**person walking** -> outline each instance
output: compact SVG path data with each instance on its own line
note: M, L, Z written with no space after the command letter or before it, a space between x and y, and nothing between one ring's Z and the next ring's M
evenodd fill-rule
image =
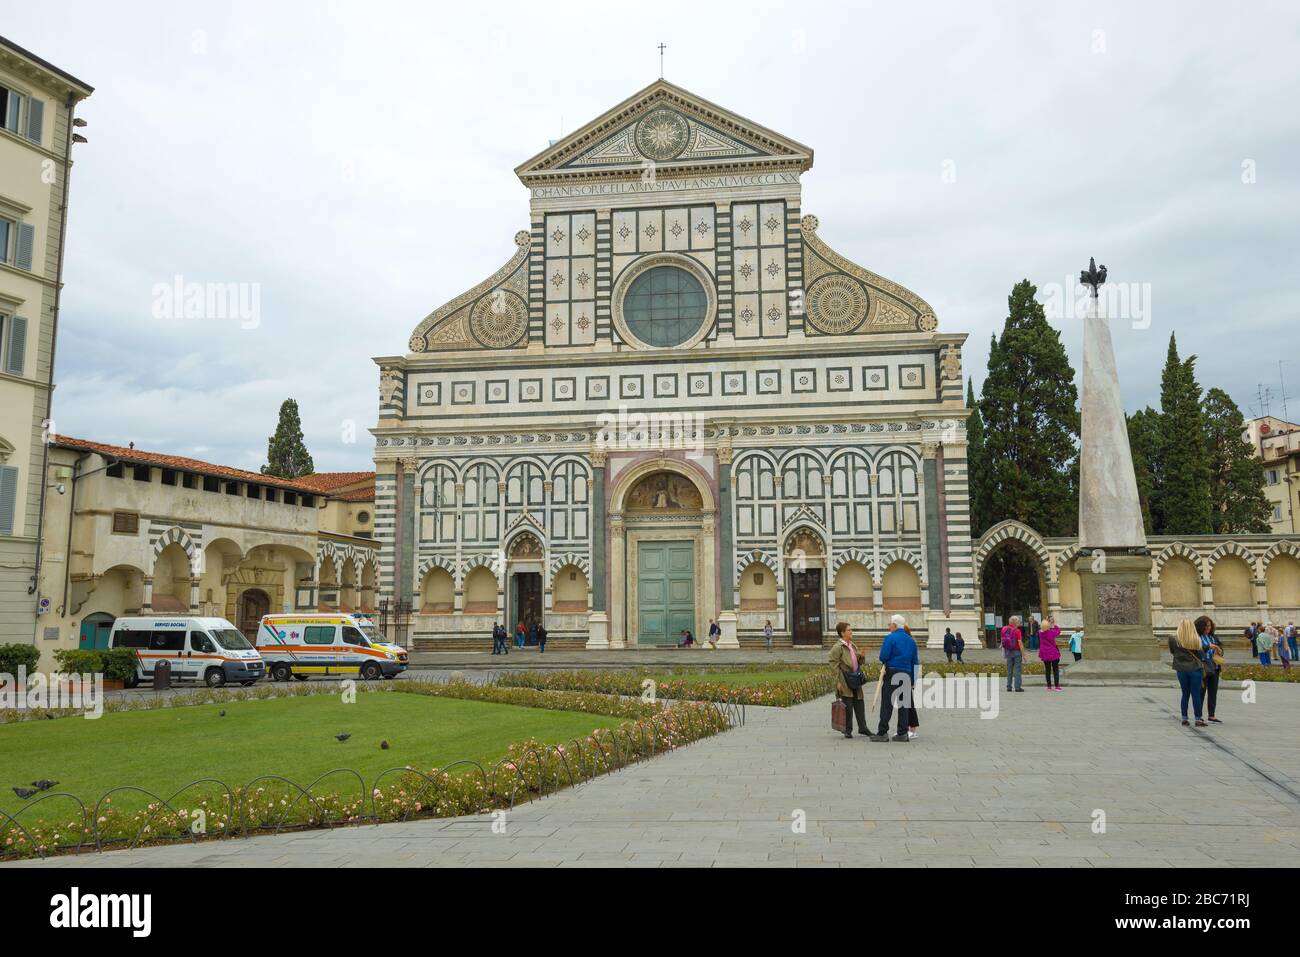
M763 629L763 632L766 644L766 648L768 652L773 652L773 642L774 632L772 624L770 620L767 620Z
M1056 623L1054 617L1049 615L1045 626L1039 633L1039 642L1038 655L1044 666L1047 691L1063 691L1060 682L1060 662L1061 654L1057 642L1061 632L1060 628Z
M716 650L718 641L720 637L720 627L714 619L710 619L710 624L708 633L707 642L712 650Z
M955 643L955 652L958 663L963 663L962 655L965 647L965 643L960 632L956 632L954 641Z
M1204 694L1207 721L1211 723L1223 723L1216 716L1217 695L1220 681L1221 668L1224 661L1222 646L1215 635L1215 626L1213 620L1203 614L1195 620L1194 627L1201 639L1203 648Z
M1280 662L1284 670L1289 670L1291 666L1292 655L1284 632L1280 629L1271 626L1271 630L1275 644L1276 651Z
M515 644L517 648L523 648L526 640L527 630L522 620L518 622L515 632Z
M537 626L536 635L539 648L539 653L544 653L548 634L543 622L539 622Z
M502 625L498 622L494 622L492 633L492 655L497 655L501 653L502 635Z
M952 662L956 647L956 640L951 629L946 627L943 639L943 650L948 662Z
M1260 664L1268 668L1271 664L1271 653L1274 642L1269 633L1270 626L1257 628L1255 638L1255 648Z
M912 703L912 684L920 660L916 643L906 629L906 618L895 613L890 620L892 629L883 641L879 654L883 670L880 718L876 733L870 740L887 743L890 720L896 702L898 711L897 732L892 739L897 742L908 742Z
M1290 657L1292 661L1300 659L1300 649L1297 648L1300 643L1300 633L1294 621L1290 621L1286 627L1286 638L1290 653Z
M1012 691L1014 678L1014 691L1022 693L1023 645L1023 638L1020 628L1021 619L1017 616L1012 616L1001 632L1001 642L1006 668L1007 692Z
M1069 641L1069 649L1072 654L1076 662L1082 659L1082 646L1084 635L1082 628L1077 628L1071 635Z
M828 661L836 673L836 694L843 702L846 709L845 738L853 738L852 729L856 719L859 736L870 737L866 723L864 690L865 682L861 674L862 655L852 641L852 628L848 623L841 621L836 626L838 640L832 647ZM854 681L856 688L849 684L850 679Z
M1038 619L1032 616L1027 626L1027 632L1025 636L1028 641L1028 649L1037 651L1039 646L1039 639L1041 627Z
M1172 667L1177 674L1181 691L1180 705L1182 724L1188 726L1188 700L1192 700L1196 727L1208 727L1207 723L1202 719L1203 697L1203 645L1191 619L1182 619L1175 635L1168 638L1168 646L1172 656Z

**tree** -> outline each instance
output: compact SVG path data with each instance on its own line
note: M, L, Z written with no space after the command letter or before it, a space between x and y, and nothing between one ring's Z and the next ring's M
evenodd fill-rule
M267 463L260 471L264 474L289 479L294 479L314 472L312 457L305 446L297 402L287 398L280 407L279 419L275 434L268 438Z
M1078 392L1074 382L1075 374L1057 331L1047 322L1042 305L1035 299L1036 287L1026 279L1014 286L1008 300L1008 314L1001 337L990 350L989 365L980 403L985 451L988 512L982 517L990 525L1009 518L1024 522L1048 537L1075 534L1077 527Z
M1160 430L1157 444L1152 509L1159 533L1174 535L1207 534L1212 530L1209 489L1210 469L1201 402L1201 390L1195 378L1196 355L1180 361L1175 336L1171 334L1166 363L1162 376Z
M1211 388L1205 395L1202 407L1210 472L1208 489L1212 530L1215 534L1266 533L1270 530L1271 507L1264 493L1265 480L1263 462L1254 456L1252 444L1242 436L1244 419L1239 408L1227 393L1217 388Z
M987 519L988 499L987 476L987 462L982 415L973 390L973 380L968 380L967 405L971 410L967 423L967 466L971 528L976 536L983 534L991 524Z
M1127 417L1128 434L1143 517L1144 527L1147 534L1158 534L1160 526L1152 511L1152 501L1156 480L1153 464L1156 460L1160 429L1160 414L1148 406Z

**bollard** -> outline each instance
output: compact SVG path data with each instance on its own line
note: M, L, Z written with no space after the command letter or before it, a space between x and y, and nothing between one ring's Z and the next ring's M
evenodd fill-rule
M164 659L157 662L153 673L153 690L157 691L162 690L169 690L171 687L171 663Z

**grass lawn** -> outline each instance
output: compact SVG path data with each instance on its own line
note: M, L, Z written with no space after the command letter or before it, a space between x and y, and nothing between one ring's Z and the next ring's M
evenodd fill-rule
M108 790L124 783L149 788L165 799L190 780L217 777L234 790L262 774L280 774L305 787L320 774L342 766L359 770L368 788L382 770L409 765L425 771L464 759L478 760L487 769L505 755L507 744L532 737L548 743L562 743L600 728L618 726L623 718L399 693L360 693L355 704L345 704L335 695L249 701L107 714L94 721L77 718L0 725L0 807L12 814L24 804L11 789L45 777L59 782L55 790L80 796L89 809ZM69 816L76 805L52 798L18 819L24 823ZM356 793L356 779L341 775L333 779L338 793ZM141 802L124 794L115 796L114 803ZM335 740L335 734L351 733L346 743ZM329 793L327 780L314 793Z

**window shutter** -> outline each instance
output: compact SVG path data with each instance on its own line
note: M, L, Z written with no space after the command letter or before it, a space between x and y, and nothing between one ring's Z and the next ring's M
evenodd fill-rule
M11 316L8 325L5 371L11 375L22 376L24 371L25 363L25 344L27 319L19 316Z
M5 128L15 133L19 133L19 117L22 96L9 90L7 100L7 108L3 120Z
M44 106L43 101L30 96L27 101L28 105L26 138L40 145L42 139L43 113Z
M138 513L120 512L113 512L113 522L112 531L116 533L123 533L134 534L138 533Z
M32 271L35 226L31 224L19 223L17 229L17 237L15 257L16 265L20 268Z
M0 468L0 535L13 535L16 512L17 480L17 468L5 466Z

